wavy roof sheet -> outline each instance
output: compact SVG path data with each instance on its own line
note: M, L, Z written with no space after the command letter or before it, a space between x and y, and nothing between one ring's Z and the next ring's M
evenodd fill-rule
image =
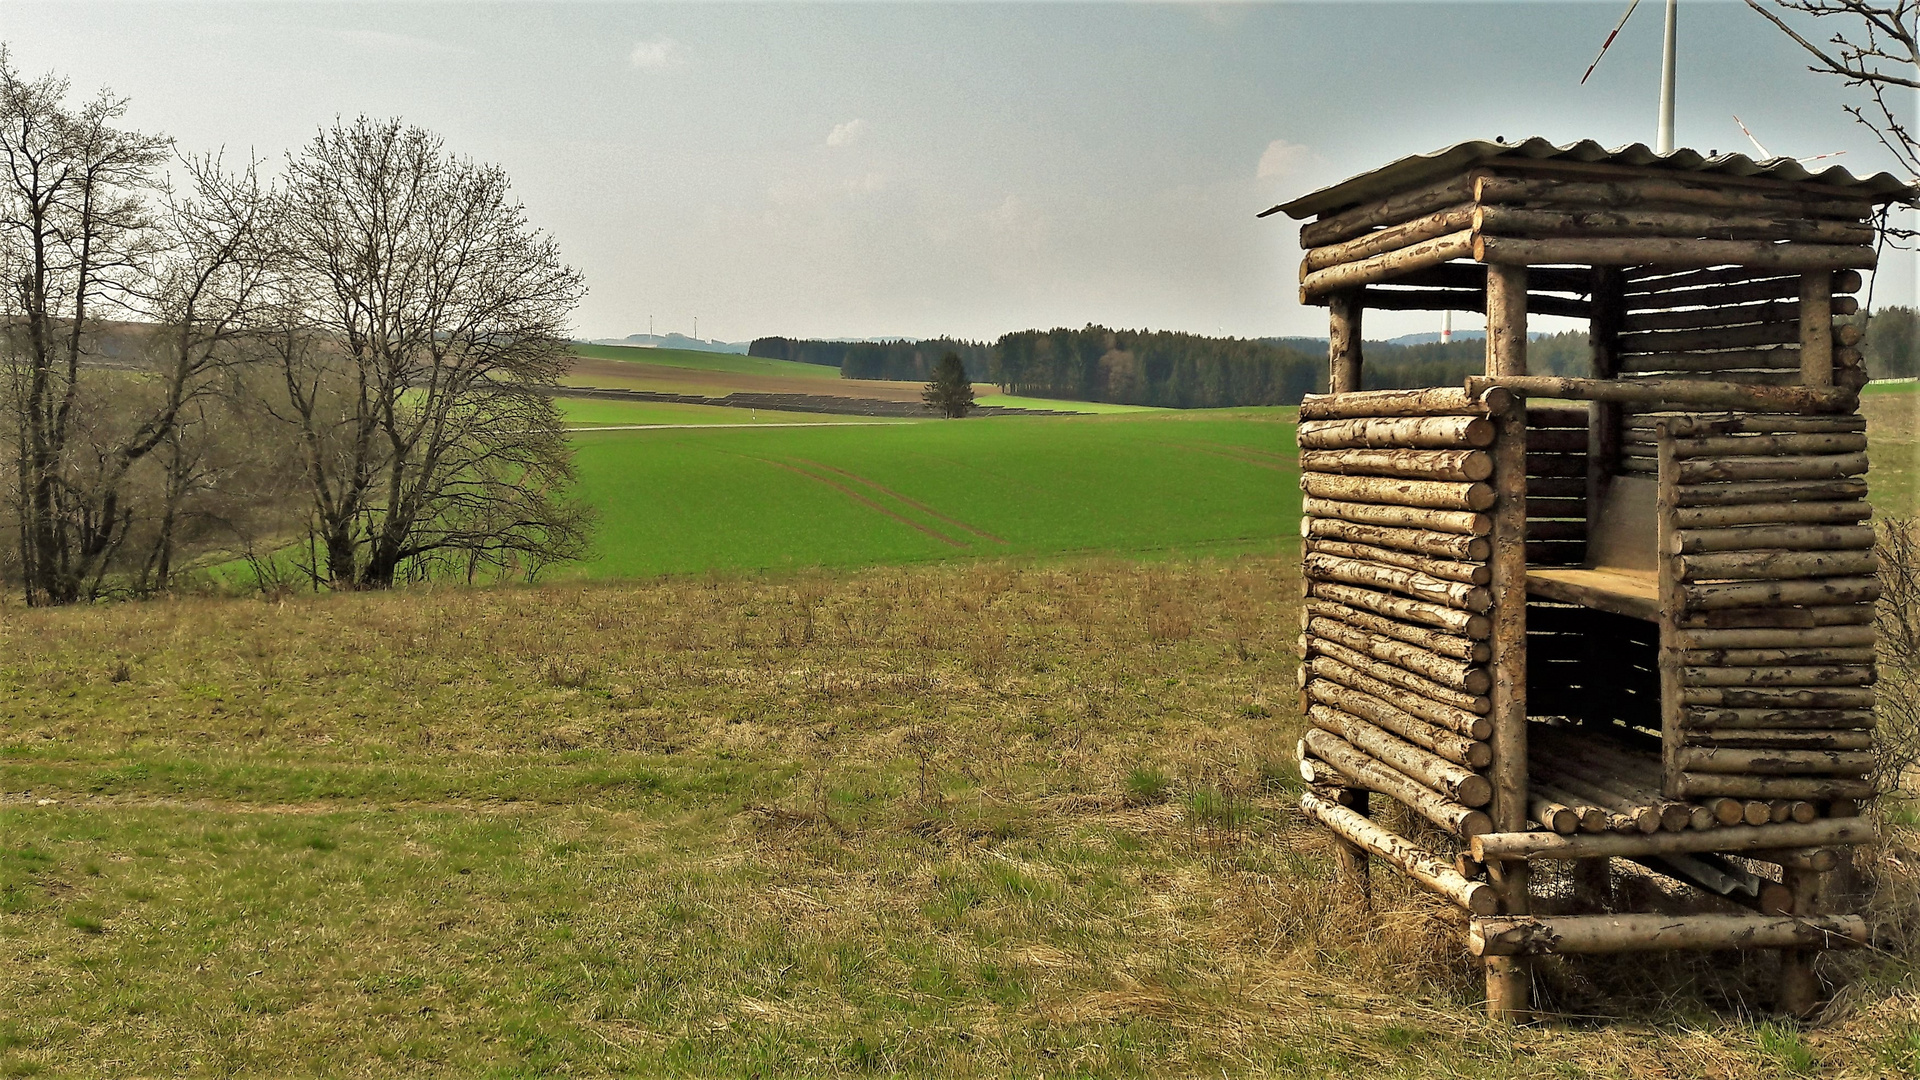
M1668 169L1674 171L1809 182L1853 192L1879 203L1914 196L1914 187L1884 171L1865 178L1856 177L1843 167L1833 166L1817 172L1806 169L1797 159L1779 157L1757 160L1741 154L1704 155L1682 147L1662 156L1640 142L1608 150L1590 139L1558 146L1535 136L1517 143L1480 140L1462 142L1432 153L1410 156L1263 211L1261 218L1282 211L1297 220L1322 215L1373 200L1458 173L1476 165L1507 159L1559 160Z

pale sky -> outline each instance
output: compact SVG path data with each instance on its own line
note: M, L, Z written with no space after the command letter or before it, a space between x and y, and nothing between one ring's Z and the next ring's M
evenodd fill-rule
M1653 141L1662 3L1646 0L1585 88L1577 80L1622 10L1619 3L1079 4L266 4L0 4L0 33L24 72L62 72L82 95L107 87L131 100L134 126L175 136L182 150L280 158L337 116L398 116L441 132L452 150L505 166L535 225L552 233L591 291L576 315L580 337L616 337L653 328L738 341L760 335L993 337L1015 329L1089 324L1254 336L1326 333L1323 312L1297 306L1297 225L1253 215L1279 201L1400 157L1470 138ZM1849 153L1838 162L1862 174L1887 165L1868 134L1841 112L1848 90L1807 70L1789 41L1737 1L1681 0L1678 144L1750 152L1734 113L1776 154ZM1913 255L1896 253L1877 288L1877 302L1913 302ZM1369 337L1437 328L1434 315L1376 312Z

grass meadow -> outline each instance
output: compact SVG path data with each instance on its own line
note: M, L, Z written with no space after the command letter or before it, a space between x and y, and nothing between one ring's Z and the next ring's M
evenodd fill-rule
M1560 1022L1516 1031L1483 1023L1457 913L1379 873L1374 916L1360 916L1332 885L1326 838L1294 810L1296 560L1288 554L1192 560L1000 563L270 599L194 598L63 611L7 611L0 625L0 972L0 1076L690 1075L1628 1077L1900 1076L1920 1067L1920 990L1898 957L1835 957L1852 982L1823 1025L1804 1031L1762 1019L1770 959L1662 958L1543 965L1541 987Z

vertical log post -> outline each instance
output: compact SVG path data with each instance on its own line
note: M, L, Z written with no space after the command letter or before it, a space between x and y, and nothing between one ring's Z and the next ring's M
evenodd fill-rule
M1621 362L1618 341L1625 316L1625 272L1619 267L1595 267L1592 274L1591 378L1612 379L1618 376ZM1586 493L1587 533L1590 542L1595 533L1609 487L1617 471L1621 445L1621 408L1617 402L1590 402ZM1610 858L1579 859L1573 868L1573 884L1581 899L1595 911L1612 910L1613 893ZM1582 677L1589 689L1602 679L1613 660L1614 644L1596 633L1583 635ZM1589 707L1595 704L1591 693L1582 696ZM1589 712L1582 720L1593 723L1597 718Z
M1655 424L1657 459L1655 508L1656 528L1655 564L1660 610L1657 644L1659 692L1658 705L1662 747L1664 791L1671 797L1683 790L1681 761L1687 735L1682 725L1681 651L1678 646L1678 615L1680 600L1675 557L1670 556L1672 524L1678 499L1678 476L1673 438L1665 420Z
M1331 295L1329 303L1330 323L1329 348L1329 393L1337 394L1362 390L1362 306L1358 290Z
M1336 837L1336 855L1338 871L1348 895L1353 896L1363 910L1371 909L1370 855L1362 848L1344 839ZM1339 788L1334 801L1364 817L1370 816L1369 790L1364 788Z
M1493 541L1490 560L1492 615L1491 759L1489 774L1493 790L1491 813L1496 831L1525 831L1527 818L1526 601L1526 399L1516 396L1509 407L1495 415ZM1527 371L1527 267L1492 263L1487 270L1487 371L1489 375L1524 375ZM1487 1008L1490 1018L1522 1023L1531 1018L1530 970L1521 957L1488 957L1486 971ZM1528 867L1524 860L1488 864L1489 877L1499 892L1502 914L1525 914L1529 912Z
M1815 951L1806 949L1789 949L1782 952L1780 979L1777 992L1777 1006L1780 1011L1796 1017L1808 1017L1816 1010L1818 993L1817 982L1813 967ZM1792 913L1800 917L1821 913L1821 880L1824 875L1808 869L1783 867L1783 879L1793 896Z
M1831 275L1825 271L1803 274L1800 280L1800 332L1801 382L1809 386L1832 386L1834 382L1833 354L1832 285Z

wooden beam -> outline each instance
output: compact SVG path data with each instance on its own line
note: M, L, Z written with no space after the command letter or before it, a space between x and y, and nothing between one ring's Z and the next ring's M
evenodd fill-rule
M1866 921L1858 915L1808 916L1792 915L1650 914L1542 916L1538 917L1485 917L1472 920L1469 939L1470 951L1484 957L1689 950L1741 950L1771 948L1836 948L1865 946L1868 942Z
M1637 176L1604 181L1552 180L1498 176L1483 177L1474 185L1474 199L1480 203L1614 209L1674 205L1859 221L1872 215L1873 203L1855 198L1796 197L1793 192L1779 193L1719 188L1701 183L1692 183L1671 174L1667 176Z
M1588 209L1566 210L1482 206L1473 209L1470 222L1475 231L1491 235L1535 238L1598 237L1712 239L1768 242L1789 241L1869 246L1874 240L1873 228L1860 222L1647 209L1627 210Z
M1737 853L1750 850L1824 847L1872 843L1877 835L1869 820L1857 818L1824 818L1814 822L1771 825L1740 825L1697 831L1644 834L1582 834L1568 837L1550 833L1515 831L1490 832L1472 838L1471 852L1478 861L1543 858L1556 860L1702 851Z
M1808 386L1825 387L1834 385L1832 291L1830 274L1806 273L1800 279L1799 332L1802 383Z
M1386 831L1360 814L1310 791L1301 795L1301 808L1348 842L1388 862L1418 882L1470 912L1482 915L1493 914L1497 905L1494 890L1485 883L1470 881L1448 864L1403 838Z
M1333 213L1300 227L1300 246L1306 249L1337 243L1362 235L1375 228L1405 221L1471 199L1476 173L1468 173Z
M1469 229L1352 262L1316 271L1308 271L1302 266L1301 300L1304 304L1317 295L1384 282L1410 271L1422 269L1458 259L1471 257L1474 249L1473 234Z
M1332 295L1329 305L1329 372L1328 385L1330 394L1342 394L1360 390L1362 386L1363 349L1362 306L1358 296L1350 291Z
M1725 382L1648 379L1631 382L1546 376L1469 376L1465 383L1469 394L1501 387L1522 395L1559 399L1610 401L1635 405L1704 405L1732 409L1812 413L1851 412L1858 404L1858 392L1837 387L1761 386Z
M1601 238L1519 239L1470 233L1456 235L1470 237L1473 259L1491 264L1557 264L1626 266L1646 263L1677 267L1712 267L1730 263L1745 267L1803 272L1849 268L1869 269L1876 265L1877 255L1872 246L1801 243L1774 244L1762 241L1665 238ZM1384 275L1360 283L1384 280Z

